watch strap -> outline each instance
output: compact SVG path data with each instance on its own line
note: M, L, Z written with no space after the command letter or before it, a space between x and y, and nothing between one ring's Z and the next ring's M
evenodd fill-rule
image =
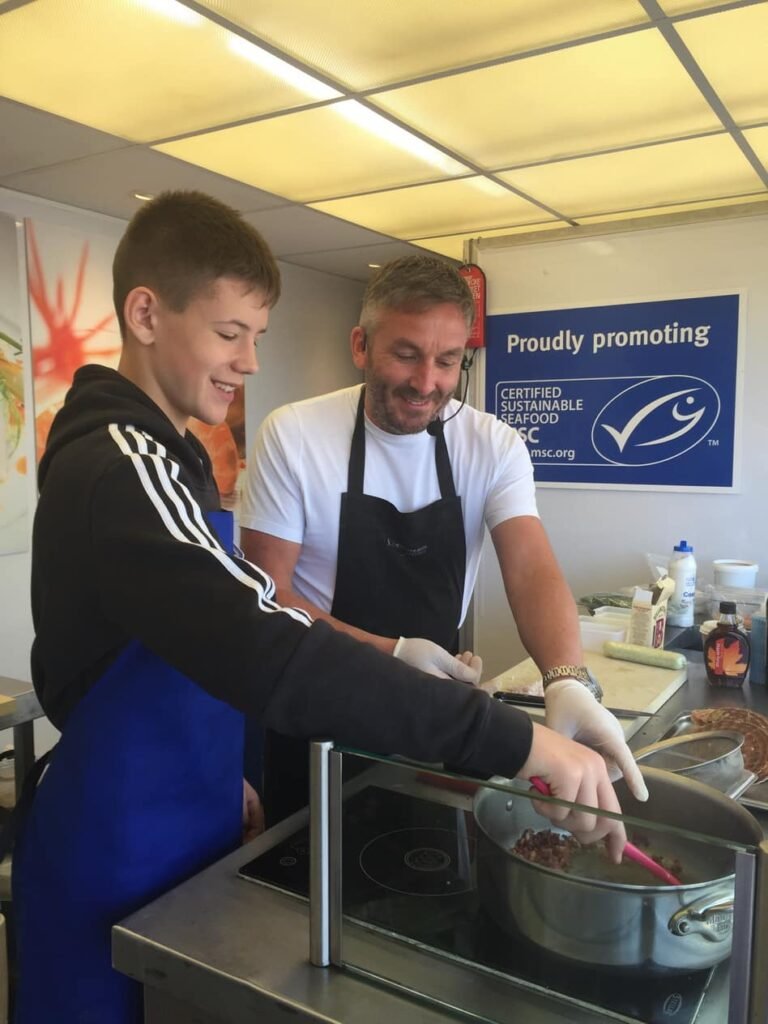
M586 666L582 665L565 664L548 669L543 675L542 680L543 688L545 692L548 686L557 681L568 678L573 679L583 684L598 701L602 701L603 693L600 685Z

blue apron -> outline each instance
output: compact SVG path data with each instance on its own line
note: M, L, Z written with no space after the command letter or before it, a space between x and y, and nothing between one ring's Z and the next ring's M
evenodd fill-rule
M73 710L36 792L14 851L13 892L17 924L18 970L15 1024L136 1024L142 1020L142 986L111 968L111 926L238 846L242 836L243 715L214 697L137 642L131 642ZM232 514L225 512L206 514L224 544L231 551Z

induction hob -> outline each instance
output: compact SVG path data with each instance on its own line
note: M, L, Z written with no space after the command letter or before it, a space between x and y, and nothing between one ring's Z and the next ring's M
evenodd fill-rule
M695 1022L713 973L712 969L655 977L601 972L571 964L503 931L481 908L474 884L475 841L473 816L466 811L377 786L368 786L344 802L342 834L342 886L344 915L372 928L384 931L524 982L558 997L610 1011L615 1019L646 1024L691 1024ZM241 868L242 876L306 898L309 887L309 831L306 826Z

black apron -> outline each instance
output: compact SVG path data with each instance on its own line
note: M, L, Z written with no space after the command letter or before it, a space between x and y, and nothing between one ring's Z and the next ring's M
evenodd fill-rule
M429 431L435 435L435 462L441 497L425 507L404 514L388 501L364 493L365 446L364 387L360 395L348 469L348 488L341 501L336 581L331 614L341 621L382 637L423 637L455 653L463 598L466 564L466 547L461 498L456 494L448 452L440 421ZM308 803L308 752L306 742L267 731L265 750L264 800L267 825L271 826Z

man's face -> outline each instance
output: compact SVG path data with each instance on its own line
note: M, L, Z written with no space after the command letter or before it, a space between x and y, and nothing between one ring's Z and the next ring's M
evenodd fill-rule
M460 308L453 303L443 303L419 312L385 309L380 311L375 329L367 338L362 328L354 327L351 337L353 359L358 369L364 369L366 386L366 413L377 426L390 433L401 434L417 433L425 429L451 399L458 384L462 357L469 333Z
M211 425L222 423L238 389L243 386L245 376L257 372L256 344L267 327L269 309L260 290L251 290L242 280L221 277L208 288L193 298L182 312L176 313L159 300L154 311L154 339L149 349L151 378L145 388L182 434L190 416Z

